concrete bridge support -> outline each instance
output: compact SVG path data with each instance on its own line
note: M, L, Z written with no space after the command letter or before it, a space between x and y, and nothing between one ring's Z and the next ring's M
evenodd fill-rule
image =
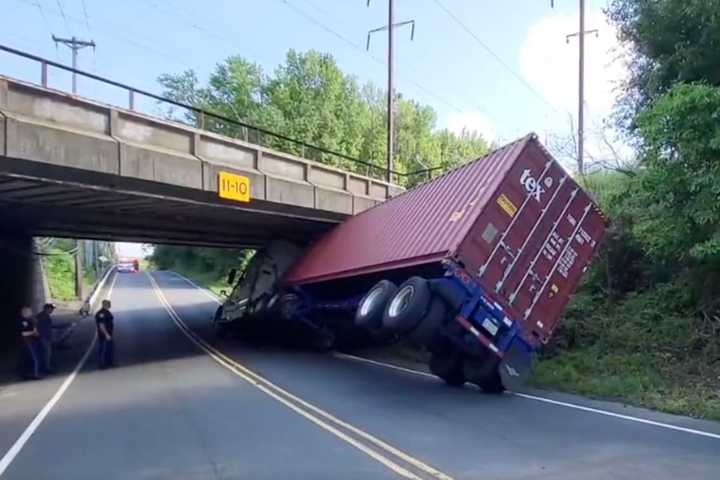
M11 233L0 231L0 246L2 271L0 273L0 349L4 350L11 349L18 344L19 340L17 322L20 308L25 305L31 306L34 311L38 311L49 296L46 279L43 273L42 261L41 257L35 254L34 242L32 236L25 234Z

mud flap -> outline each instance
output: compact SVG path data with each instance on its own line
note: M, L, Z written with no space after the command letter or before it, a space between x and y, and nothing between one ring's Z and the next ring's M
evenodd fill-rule
M515 391L522 390L531 374L534 358L534 354L531 348L522 340L516 338L511 345L511 346L505 353L499 365L499 371L503 385L506 389Z

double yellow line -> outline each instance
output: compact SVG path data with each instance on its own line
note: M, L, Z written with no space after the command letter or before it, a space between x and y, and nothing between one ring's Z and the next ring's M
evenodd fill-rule
M346 422L292 394L247 368L218 350L190 329L170 304L154 278L146 272L155 293L169 315L182 332L196 345L218 363L285 406L362 452L404 478L415 480L423 480L429 478L441 480L453 480L452 477L366 432Z

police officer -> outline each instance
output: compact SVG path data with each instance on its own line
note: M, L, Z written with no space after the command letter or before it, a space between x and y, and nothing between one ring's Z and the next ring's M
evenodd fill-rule
M114 345L113 341L114 325L114 317L110 311L111 303L109 300L103 300L101 309L96 313L95 318L97 327L98 343L98 364L100 369L104 369L108 367L114 366Z
M41 366L44 373L52 373L51 365L52 355L52 320L51 315L55 309L55 305L51 303L46 303L43 307L42 311L36 315L36 328L39 335L39 345L42 356Z
M21 360L22 375L29 379L37 379L41 378L40 372L41 366L38 342L39 333L36 328L35 320L32 314L32 309L26 306L21 309L21 315L19 321L23 345L22 350L23 357Z

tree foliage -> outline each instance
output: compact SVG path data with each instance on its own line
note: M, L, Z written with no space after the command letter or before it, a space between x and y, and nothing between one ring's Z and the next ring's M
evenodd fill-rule
M206 127L216 132L260 143L308 158L379 178L385 165L386 139L386 94L371 84L360 86L355 78L342 72L331 55L313 51L302 53L290 50L284 62L270 75L264 73L261 67L238 56L230 57L216 67L205 87L193 71L162 75L159 80L164 87L166 96L182 102L214 111L233 119L238 120L352 157L361 159L380 168L375 169L335 156L213 119L206 119ZM437 167L450 168L488 152L488 142L475 132L464 132L460 135L436 129L437 117L433 109L396 93L396 152L394 170L405 173ZM181 119L194 123L198 120L195 114L186 112ZM424 178L408 178L404 184L411 186Z
M638 206L637 213L639 221L637 232L639 237L652 253L674 261L683 261L693 257L697 260L710 260L720 257L720 88L703 85L677 84L637 117L637 123L643 142L641 157L645 168L636 192L634 204Z
M720 0L612 0L607 12L611 21L617 28L621 42L628 52L627 64L629 71L629 77L623 89L625 93L620 99L618 113L620 120L627 126L634 128L635 115L677 83L705 82L717 87L720 83Z
M617 396L674 412L720 418L720 0L613 0L608 11L620 34L622 45L628 53L629 76L616 110L621 122L634 139L638 163L628 169L592 174L584 179L611 220L601 253L592 266L584 284L572 302L546 354L551 357L540 371L547 385L564 385L583 393Z

